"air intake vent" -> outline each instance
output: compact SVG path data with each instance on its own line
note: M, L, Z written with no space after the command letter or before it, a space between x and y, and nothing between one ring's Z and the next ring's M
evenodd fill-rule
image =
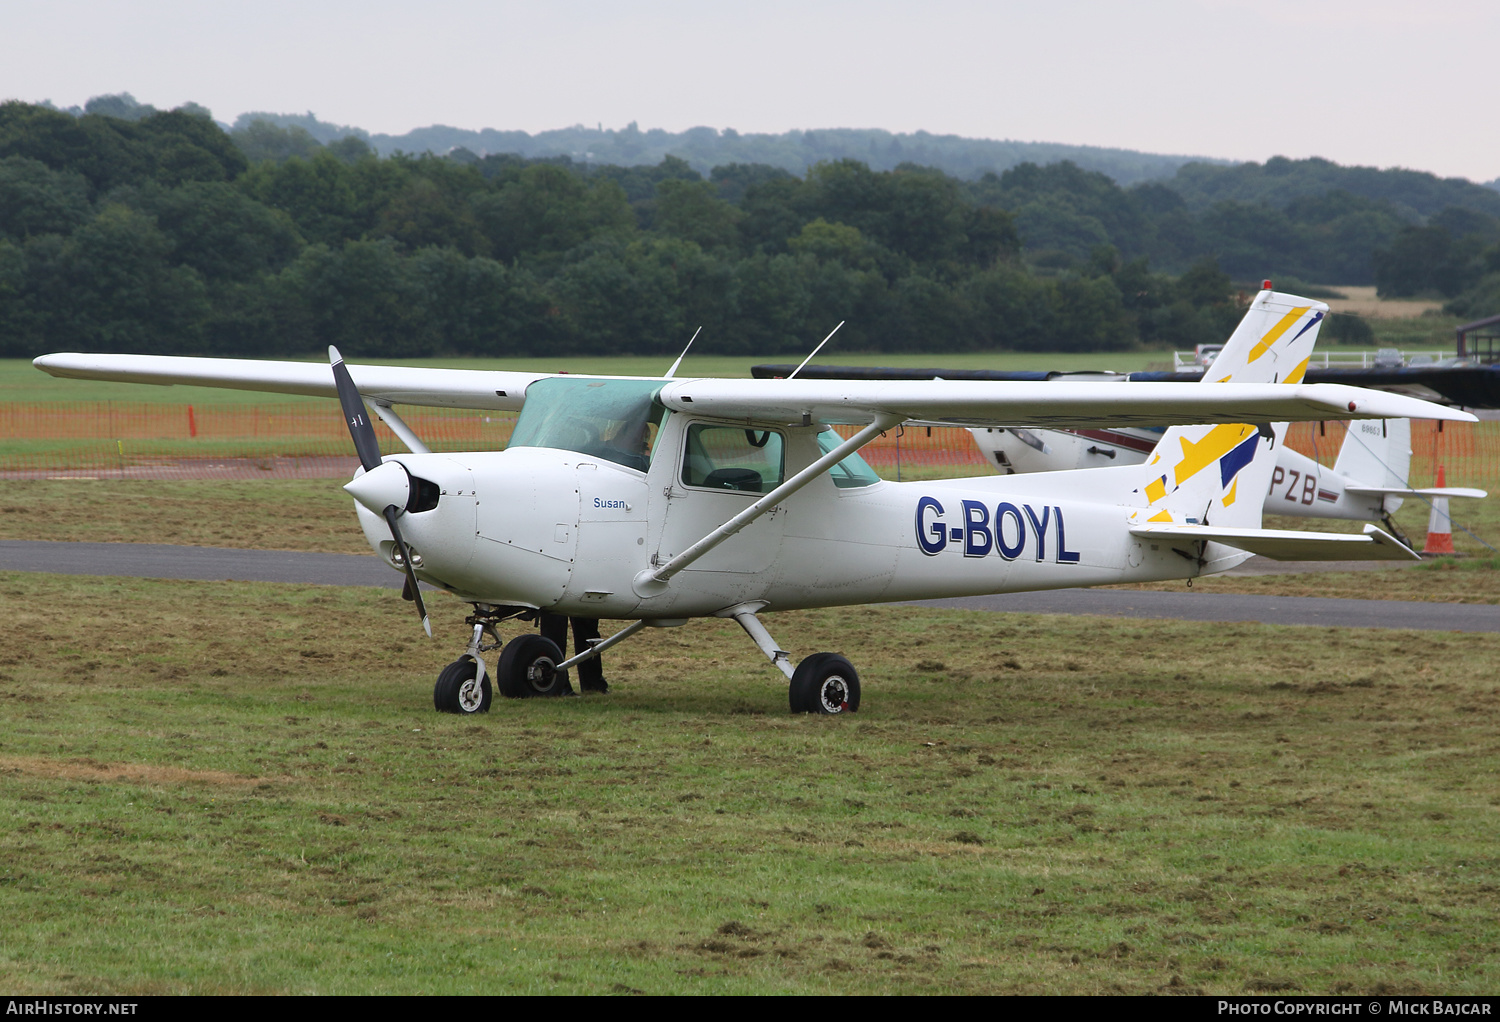
M437 507L441 491L439 485L429 480L410 475L410 494L406 507L407 512L416 513L430 511Z

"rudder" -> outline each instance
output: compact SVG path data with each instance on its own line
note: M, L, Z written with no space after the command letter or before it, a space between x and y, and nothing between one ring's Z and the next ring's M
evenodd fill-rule
M1348 423L1348 430L1332 470L1350 483L1377 488L1406 488L1411 486L1408 478L1412 453L1410 419L1362 420ZM1400 496L1385 496L1383 510L1388 514L1394 513L1403 504Z

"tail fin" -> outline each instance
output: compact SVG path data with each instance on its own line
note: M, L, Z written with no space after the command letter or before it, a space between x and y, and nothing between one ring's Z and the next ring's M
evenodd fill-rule
M1406 419L1351 421L1334 466L1334 473L1344 477L1345 483L1378 489L1396 488L1403 489L1411 487L1408 479L1411 456L1411 421ZM1384 500L1384 513L1393 513L1403 504L1400 496L1387 496Z
M1484 498L1488 492L1473 488L1440 486L1415 489L1409 481L1411 419L1406 419L1351 421L1333 470L1346 492L1376 501L1384 515L1393 514L1401 505L1405 496L1424 498L1451 497Z
M1268 428L1241 424L1182 426L1169 428L1146 461L1147 481L1142 489L1150 506L1133 517L1143 523L1210 524L1223 527L1259 528L1262 508L1286 425L1281 423ZM1230 381L1244 383L1299 383L1304 377L1327 305L1266 289L1257 293L1246 314L1198 386Z

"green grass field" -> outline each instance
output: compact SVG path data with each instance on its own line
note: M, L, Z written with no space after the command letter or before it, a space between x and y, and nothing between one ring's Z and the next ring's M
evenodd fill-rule
M790 650L844 650L861 666L866 702L854 718L789 717L784 686L732 624L715 620L647 634L610 654L608 697L498 703L490 714L464 720L431 712L431 679L462 641L449 621L427 643L396 594L372 590L0 574L0 602L12 639L0 657L0 814L0 986L17 994L310 993L1489 993L1500 939L1500 859L1496 853L1500 636L1210 625L875 608L774 615L767 623Z
M1456 328L1465 320L1459 317L1430 315L1410 318L1372 319L1368 321L1374 331L1377 346L1405 349L1439 349L1451 352L1456 348Z

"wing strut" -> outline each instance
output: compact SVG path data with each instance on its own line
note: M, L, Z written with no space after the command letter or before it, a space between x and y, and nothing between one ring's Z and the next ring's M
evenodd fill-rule
M431 452L394 410L389 402L367 398L363 398L365 405L375 413L409 449L412 453L427 454Z
M645 569L636 575L633 581L633 589L637 595L646 598L664 593L671 578L805 486L815 478L884 432L904 421L904 416L882 412L877 414L874 421L724 523L662 565Z
M599 655L604 650L628 638L651 624L649 620L638 620L608 637L598 640L592 640L589 649L557 664L554 669L558 671L567 670L576 665Z

